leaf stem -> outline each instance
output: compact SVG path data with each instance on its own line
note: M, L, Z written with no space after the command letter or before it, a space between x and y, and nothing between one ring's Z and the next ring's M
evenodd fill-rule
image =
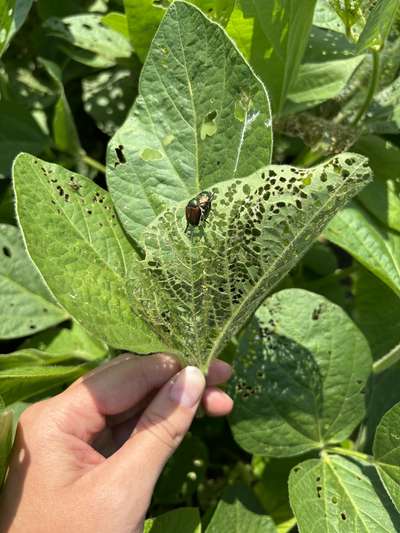
M373 63L372 70L372 74L370 83L367 95L364 103L357 114L354 120L352 121L351 126L356 126L363 117L368 110L371 103L375 94L378 84L379 80L380 68L380 54L377 50L372 50L371 54Z
M89 156L87 154L83 153L81 156L82 161L88 165L89 166L104 174L106 173L106 167L102 164Z
M382 357L373 363L373 373L378 374L382 372L397 363L400 359L400 344L398 344L390 351Z
M356 458L368 462L372 464L374 463L374 458L371 456L367 454L354 450L338 447L329 447L331 448L326 448L325 451L332 454L337 454Z

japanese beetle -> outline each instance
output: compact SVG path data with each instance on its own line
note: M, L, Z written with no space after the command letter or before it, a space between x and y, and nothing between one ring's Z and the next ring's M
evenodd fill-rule
M199 226L201 223L205 223L209 215L211 208L214 194L207 191L202 191L194 198L189 201L187 205L185 210L187 225L184 233L188 232L189 226Z

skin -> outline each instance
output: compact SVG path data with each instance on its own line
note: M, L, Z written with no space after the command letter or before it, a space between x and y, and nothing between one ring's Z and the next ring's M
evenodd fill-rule
M166 462L179 445L188 430L201 402L209 416L227 415L232 410L232 400L216 386L228 380L231 374L231 366L221 361L215 360L210 367L207 378L195 367L180 369L179 364L171 355L157 354L145 357L125 354L103 365L78 380L62 393L50 399L33 404L21 415L11 459L10 467L0 503L0 531L15 533L69 533L74 530L83 533L142 533L144 520L156 482Z

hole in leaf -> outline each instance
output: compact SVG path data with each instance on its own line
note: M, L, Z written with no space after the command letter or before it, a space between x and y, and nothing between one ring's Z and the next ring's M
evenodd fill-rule
M342 520L346 520L347 518L347 516L345 512L341 512L341 513L340 515Z
M215 121L216 121L217 115L217 111L213 110L214 111L209 112L205 118L201 126L200 131L200 136L201 140L205 140L207 136L213 136L217 131L217 125Z
M10 248L6 247L8 246L3 246L2 250L4 255L5 255L5 256L10 258L11 256L11 252Z
M119 163L124 164L122 163L126 163L126 159L123 153L123 145L119 145L119 146L115 148L115 150Z

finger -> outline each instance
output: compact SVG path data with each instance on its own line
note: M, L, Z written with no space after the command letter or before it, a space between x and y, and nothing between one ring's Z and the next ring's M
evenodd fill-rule
M229 364L224 361L218 359L214 359L211 363L208 370L207 377L207 386L213 386L222 384L229 380L232 375L233 370L230 364Z
M155 389L159 389L167 381L179 370L180 366L177 360L168 354L156 354L149 356L136 356L129 354L124 355L90 373L54 399L58 404L59 410L64 413L63 422L63 428L65 432L72 433L82 439L88 441L97 433L105 427L107 415L115 415L131 409Z
M132 435L120 449L100 467L108 471L104 478L108 479L112 476L119 487L125 487L129 494L134 486L142 486L144 497L150 499L155 484L165 463L176 448L189 428L201 399L205 386L205 378L199 369L189 366L179 372L175 377L162 387L160 391L141 416Z
M205 410L209 416L224 416L228 415L231 411L233 407L233 401L230 396L221 390L216 387L207 387L204 393L202 400L202 404Z

